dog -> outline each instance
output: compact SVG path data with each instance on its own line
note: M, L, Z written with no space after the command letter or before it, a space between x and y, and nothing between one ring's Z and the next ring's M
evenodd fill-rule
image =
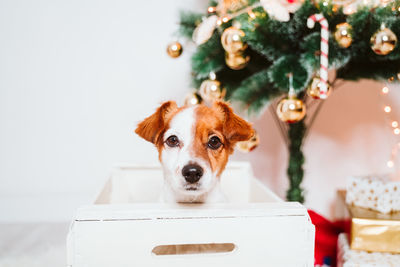
M215 102L211 107L204 105L178 107L174 101L168 101L161 105L156 112L139 123L135 131L139 136L154 144L157 148L164 175L164 188L162 194L162 201L167 202L201 203L224 202L225 198L220 189L219 183L220 177L227 163L229 155L233 153L236 142L249 140L253 136L254 132L252 125L234 113L231 107L227 103L220 101Z

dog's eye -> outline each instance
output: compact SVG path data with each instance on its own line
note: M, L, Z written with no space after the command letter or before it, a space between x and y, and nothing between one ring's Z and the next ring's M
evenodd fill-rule
M220 139L216 136L214 136L210 138L208 142L208 147L214 150L219 149L217 148L221 147L222 143Z
M166 140L166 144L171 147L175 147L179 145L179 140L177 136L173 135L167 138L169 139Z

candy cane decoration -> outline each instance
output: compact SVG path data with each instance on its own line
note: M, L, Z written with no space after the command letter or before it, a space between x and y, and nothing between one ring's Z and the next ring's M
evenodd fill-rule
M308 28L312 28L315 26L315 22L319 22L321 26L321 40L320 47L321 51L320 60L320 78L321 82L320 91L320 99L327 99L328 83L328 57L329 47L328 43L329 37L329 28L328 22L325 17L321 14L314 14L308 18L307 23Z

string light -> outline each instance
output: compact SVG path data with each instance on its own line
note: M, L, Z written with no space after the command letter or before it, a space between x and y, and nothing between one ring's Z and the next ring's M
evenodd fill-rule
M393 146L391 154L390 160L387 161L386 164L388 168L393 168L395 164L398 150L400 150L400 142L398 142ZM398 120L392 120L388 120L393 130L393 134L396 136L400 136L400 124ZM381 90L381 93L386 96L390 91L388 87L389 86L383 86ZM391 106L386 104L383 109L385 113L389 114L392 110ZM394 81L394 77L392 77L388 79L389 83ZM386 119L390 119L390 116L389 118Z
M223 16L225 17L219 18L217 20L217 25L219 26L223 24L221 23L225 23L229 21L231 19L227 16Z
M387 163L387 165L390 169L391 168L394 166L394 162L391 160L390 159Z
M222 22L225 23L229 21L229 17L228 16L224 16L222 19Z
M211 13L209 14L214 13L216 12L216 7L214 7L210 6L211 7L208 7L207 11L209 12L207 13Z
M250 9L248 10L248 14L251 19L255 19L256 18L256 14Z
M389 93L389 88L385 86L385 87L382 88L382 93L385 94Z

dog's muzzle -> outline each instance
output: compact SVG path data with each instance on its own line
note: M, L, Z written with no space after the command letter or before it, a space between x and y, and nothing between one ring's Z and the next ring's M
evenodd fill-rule
M189 164L185 166L184 167L182 170L182 174L185 179L188 183L194 183L198 182L203 175L203 168L196 164Z

